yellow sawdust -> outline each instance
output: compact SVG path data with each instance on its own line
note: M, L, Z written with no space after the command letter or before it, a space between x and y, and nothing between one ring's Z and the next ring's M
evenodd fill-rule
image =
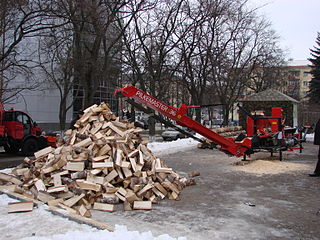
M236 166L234 166L234 170L238 170L249 173L256 174L278 174L292 172L303 171L310 171L313 169L310 165L302 163L298 163L288 162L276 160L253 160L255 161L251 161L244 165L240 163L232 164Z

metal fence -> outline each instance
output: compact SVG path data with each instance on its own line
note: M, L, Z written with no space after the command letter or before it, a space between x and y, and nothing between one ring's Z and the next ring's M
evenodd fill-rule
M320 118L320 105L300 105L298 109L298 121L300 126L311 125L316 123Z

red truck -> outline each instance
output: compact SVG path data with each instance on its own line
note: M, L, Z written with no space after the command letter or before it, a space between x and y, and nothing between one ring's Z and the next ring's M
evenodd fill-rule
M56 141L55 137L47 136L42 136L42 129L37 126L36 122L34 122L30 116L24 112L15 110L12 108L9 110L5 110L2 104L0 102L0 146L3 146L5 151L8 153L17 153L21 151L23 155L28 156L32 155L35 152L49 145L54 147Z

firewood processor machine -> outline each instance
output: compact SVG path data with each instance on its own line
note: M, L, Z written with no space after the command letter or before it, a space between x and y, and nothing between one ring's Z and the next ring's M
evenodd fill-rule
M272 108L272 116L259 116L250 114L246 110L239 106L242 111L246 113L247 117L247 123L246 134L240 134L237 138L229 137L224 137L201 124L186 115L189 108L199 107L201 106L188 106L183 104L178 108L168 105L133 86L128 86L115 91L116 96L125 98L125 101L167 126L171 127L184 134L204 144L208 144L208 142L195 136L189 132L182 129L170 121L173 120L176 124L189 129L203 136L215 144L218 149L232 156L241 157L246 161L246 157L254 153L264 150L268 151L272 154L279 151L279 157L282 161L282 151L292 151L299 148L301 154L303 148L302 143L306 141L306 135L311 126L300 128L285 128L283 116L281 107L276 107ZM170 119L168 121L165 117Z

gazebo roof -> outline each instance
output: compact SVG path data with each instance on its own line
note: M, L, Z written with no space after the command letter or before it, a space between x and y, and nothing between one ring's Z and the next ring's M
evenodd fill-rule
M250 95L241 100L241 102L268 102L272 101L281 102L291 102L298 103L300 102L296 100L291 97L284 94L277 90L271 89L269 89L264 91Z

